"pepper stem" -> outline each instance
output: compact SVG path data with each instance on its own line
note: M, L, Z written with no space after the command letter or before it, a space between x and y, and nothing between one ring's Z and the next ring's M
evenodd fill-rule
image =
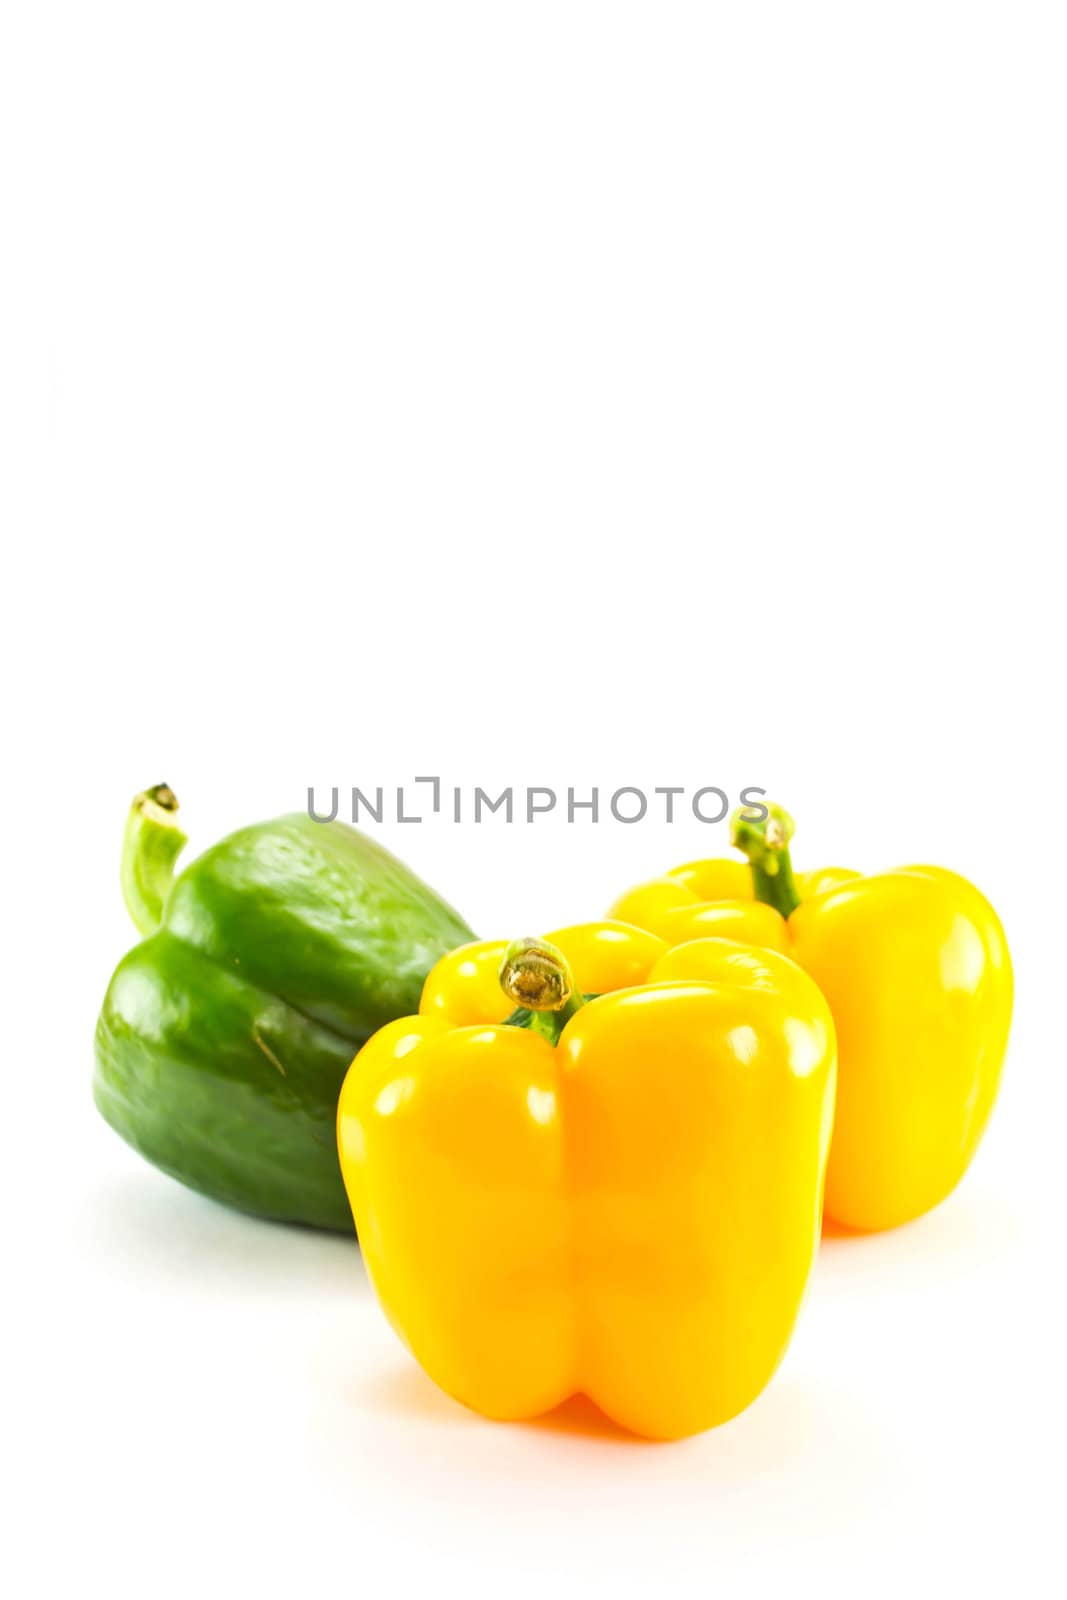
M531 1014L524 1024L529 1030L540 1034L555 1046L567 1023L585 1002L577 987L566 959L558 948L545 940L529 937L514 941L507 949L501 965L499 977L502 990L516 1005Z
M763 807L766 814L762 819L752 819L747 813L752 808L744 807L734 812L730 821L731 843L748 858L756 899L774 907L784 918L788 918L800 903L794 879L788 844L795 832L795 824L790 814L777 804L771 803Z
M177 822L178 800L168 785L160 784L136 796L131 805L126 825L121 862L121 883L127 909L138 931L146 937L159 928L165 902L173 882L175 861L187 841Z

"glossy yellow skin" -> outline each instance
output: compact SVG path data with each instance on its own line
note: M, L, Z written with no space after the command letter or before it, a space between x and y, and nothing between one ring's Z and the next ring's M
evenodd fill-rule
M988 1121L998 1089L1011 1018L1013 982L1007 943L994 910L972 883L935 867L915 867L857 879L801 903L788 922L794 957L817 981L835 1014L841 1059L836 1126L827 1179L827 1210L838 1222L864 1231L889 1228L923 1214L949 1195L966 1171Z
M709 927L699 931L700 916L711 918L712 907L729 906L735 925L721 936L788 952L789 938L783 933L784 921L773 908L754 900L751 873L747 863L728 859L713 858L686 864L625 892L612 906L608 916L654 932L674 944L680 929L684 938L714 936ZM796 875L797 888L802 900L861 875L848 869L833 867ZM741 914L742 908L747 906L750 919L746 922ZM693 925L698 931L688 932Z
M839 1062L836 1116L826 1183L826 1211L835 1221L857 1230L882 1230L909 1221L934 1207L954 1189L971 1161L988 1120L998 1088L1011 1017L1013 981L1006 939L994 910L972 883L935 867L911 867L867 877L838 867L796 876L801 903L786 921L764 906L779 921L773 948L786 950L817 982L830 1005L837 1031ZM716 883L719 870L737 862L708 862L701 881L692 863L656 882L667 885L658 900L647 884L616 902L615 914L652 914L648 924L669 938L671 919L700 917L700 906L678 900L678 890L694 894L693 881ZM674 974L670 957L652 975Z
M737 899L670 908L665 911L659 921L663 937L669 945L710 938L725 938L739 943L750 944L788 954L789 942L786 922L773 908L754 900Z
M580 994L598 994L644 982L653 966L668 947L667 942L647 930L613 919L568 926L546 936L566 957ZM461 1024L503 1022L515 1010L515 1002L504 995L499 982L500 968L509 940L468 942L442 957L426 977L419 1004L419 1014Z
M606 994L582 1007L566 1025L555 1048L539 1034L497 1024L454 1025L439 1008L384 1027L361 1050L344 1081L337 1120L341 1165L370 1277L393 1326L431 1377L452 1396L491 1418L529 1419L582 1391L621 1426L651 1438L677 1438L720 1424L747 1406L767 1384L787 1346L816 1252L833 1107L834 1039L829 1009L815 985L794 964L772 953L708 939L696 981L659 981Z

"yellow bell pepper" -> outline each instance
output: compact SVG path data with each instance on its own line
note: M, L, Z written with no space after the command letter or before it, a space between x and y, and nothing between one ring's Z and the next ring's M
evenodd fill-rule
M423 1014L384 1026L359 1052L343 1084L337 1120L341 1167L370 1277L388 1318L429 1375L449 1394L488 1417L533 1418L582 1391L619 1425L645 1436L671 1439L715 1426L745 1408L765 1386L785 1351L804 1293L818 1241L835 1072L833 1021L818 988L792 963L776 953L705 939L700 981L674 981L671 968L681 953L665 949L642 983L586 1001L559 948L529 939L506 949L499 980L512 1023L463 1019L489 1003L477 977L499 959L476 946L429 977ZM580 977L604 986L634 959L635 938L617 940L622 967L612 969L604 936L588 931L559 939L596 952Z
M1007 1042L1012 1004L1012 970L1004 933L993 909L972 883L944 869L920 865L867 877L840 867L794 876L789 853L793 819L774 805L762 820L735 813L732 840L748 856L748 864L727 860L690 863L621 897L611 912L673 940L673 929L709 919L723 896L735 928L748 895L749 912L776 916L768 946L788 953L813 977L829 1002L837 1030L839 1068L835 1122L826 1183L826 1213L837 1222L858 1230L881 1230L909 1221L937 1205L958 1183L975 1153L995 1100ZM759 942L760 928L749 922L743 936Z

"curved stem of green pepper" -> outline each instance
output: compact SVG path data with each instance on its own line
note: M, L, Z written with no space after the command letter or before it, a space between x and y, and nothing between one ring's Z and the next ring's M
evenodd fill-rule
M781 807L772 803L763 808L767 814L762 818L754 820L747 814L751 808L743 807L734 812L730 821L731 843L747 857L751 871L755 898L775 908L783 917L788 918L800 902L794 879L788 844L796 830L792 816Z
M128 911L139 932L145 937L156 931L160 923L165 902L173 882L175 861L187 841L177 822L178 800L167 784L160 784L135 797L128 815L122 852L121 873L122 890Z
M499 975L502 990L525 1014L517 1024L539 1034L555 1046L567 1023L586 1001L575 985L569 966L561 951L547 941L535 938L522 938L509 945L502 962Z

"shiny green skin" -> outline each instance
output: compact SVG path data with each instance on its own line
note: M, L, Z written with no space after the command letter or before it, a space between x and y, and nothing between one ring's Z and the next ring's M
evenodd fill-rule
M351 1232L352 1223L338 1164L335 1133L336 1105L343 1076L360 1045L384 1023L417 1010L423 979L441 954L474 937L461 918L385 849L346 824L295 814L238 831L211 848L175 880L165 902L161 927L124 957L111 979L97 1026L94 1099L104 1117L135 1149L171 1176L219 1201L267 1217Z

